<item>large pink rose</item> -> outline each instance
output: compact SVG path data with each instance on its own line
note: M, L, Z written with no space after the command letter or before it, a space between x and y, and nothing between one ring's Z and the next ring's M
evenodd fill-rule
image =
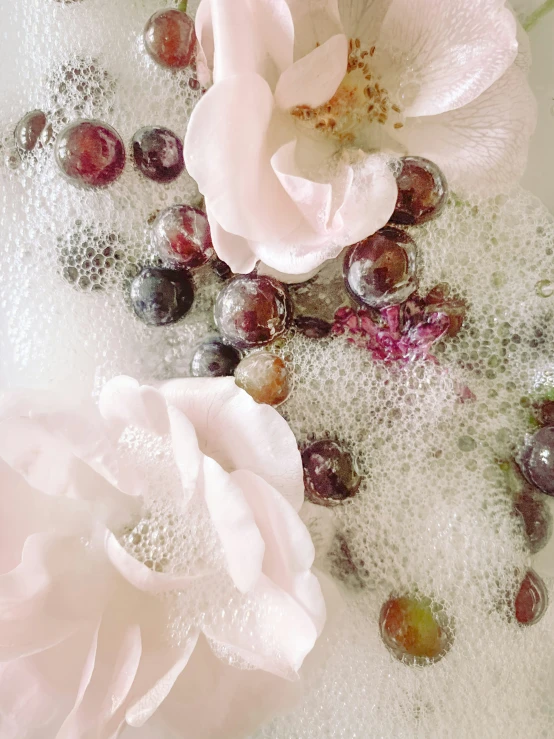
M295 439L286 422L270 407L257 404L229 378L175 380L155 389L124 377L109 382L100 396L99 409L77 410L54 404L49 397L32 393L6 396L0 406L0 722L2 739L112 739L126 725L140 727L153 715L178 736L230 739L241 735L268 716L286 679L293 679L323 628L325 608L318 581L311 571L314 553L310 537L297 512L303 501L302 466Z
M510 187L524 171L529 139L536 121L535 104L526 79L523 54L518 58L518 23L502 0L233 0L202 0L197 17L197 32L202 46L206 75L214 83L194 110L186 137L186 165L205 197L216 252L236 272L250 272L259 260L268 268L299 278L386 224L394 209L398 189L387 157L409 154L428 157L441 167L457 194L493 195Z

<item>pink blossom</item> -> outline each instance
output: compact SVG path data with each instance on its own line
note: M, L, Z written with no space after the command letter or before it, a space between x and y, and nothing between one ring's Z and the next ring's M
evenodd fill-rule
M288 679L293 679L323 628L325 608L318 581L311 571L314 554L312 541L297 513L303 501L302 463L291 429L272 407L257 404L229 378L174 380L156 389L122 376L106 384L97 409L72 409L32 392L8 396L0 404L1 537L0 542L0 720L2 739L112 739L127 725L139 728L152 716L176 735L230 739L253 729L275 706Z
M389 158L408 154L426 156L442 168L452 189L460 195L493 195L510 188L522 173L536 117L535 103L526 80L526 38L502 0L235 0L202 0L197 15L197 34L200 41L203 79L214 83L193 111L185 142L187 166L205 197L215 249L234 272L250 272L258 262L297 281L348 246L364 239L386 224L394 209L398 191Z

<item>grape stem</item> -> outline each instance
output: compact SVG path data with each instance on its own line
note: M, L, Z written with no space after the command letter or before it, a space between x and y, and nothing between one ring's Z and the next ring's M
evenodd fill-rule
M544 16L554 9L554 0L546 0L543 4L539 6L536 10L527 17L523 23L524 30L528 32L534 28L540 21Z
M180 0L180 1L177 6L177 8L179 11L186 12L187 10L188 0Z

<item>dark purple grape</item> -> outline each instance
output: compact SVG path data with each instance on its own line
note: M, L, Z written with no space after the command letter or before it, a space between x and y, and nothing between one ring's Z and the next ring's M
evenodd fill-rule
M180 69L190 66L194 61L196 45L196 35L193 21L186 13L176 9L157 11L149 20L144 31L144 42L146 50L151 57L160 65L171 69Z
M194 290L192 281L186 271L148 267L143 269L141 273L134 279L131 285L131 301L135 312L138 318L147 325L156 326L162 326L174 323L184 317L192 306L194 299Z
M35 110L26 114L17 125L14 134L17 147L23 152L29 152L34 150L37 146L42 147L46 145L50 140L52 136L52 126L48 123L46 115L41 110Z
M282 336L289 327L292 320L292 309L286 286L271 277L252 275L239 275L230 280L220 292L216 301L214 312L215 321L221 335L230 343L240 348L247 348L265 345Z
M107 124L90 120L81 120L67 126L60 134L56 142L55 153L57 162L64 175L75 184L92 187L104 187L112 183L120 176L124 169L126 157L124 144L118 133Z
M518 494L514 504L514 509L521 518L523 522L526 536L531 553L536 553L545 547L552 533L552 516L549 508L543 495L534 488L525 482L522 489Z
M152 180L162 183L167 183L176 179L184 171L183 145L178 136L168 129L161 127L144 127L135 134L132 141L133 157L137 167L143 175Z
M240 353L233 347L224 343L220 338L212 338L200 344L195 351L191 363L191 373L193 377L217 377L232 376L241 359Z
M533 408L536 421L542 426L554 426L554 401L549 399L536 403Z
M228 264L215 256L211 264L213 271L222 279L226 279L232 276L232 271Z
M351 247L344 258L344 278L347 289L358 302L376 308L382 308L403 302L413 293L417 286L416 270L417 261L415 244L407 233L398 229L387 227L368 238Z
M213 247L211 238L210 229L206 215L198 209L188 205L174 205L162 211L155 220L152 229L153 240L156 247L161 254L176 259L188 268L198 267L206 263L213 255Z
M519 462L521 470L529 482L548 495L554 496L554 426L547 426L540 429L533 434L522 453Z
M399 159L401 168L397 176L398 197L394 212L390 219L391 223L406 225L420 225L437 217L443 210L446 204L448 196L448 187L447 182L443 174L436 164L424 158L411 156Z
M324 505L335 505L355 495L358 490L361 480L354 468L351 456L336 442L328 440L322 440L312 444L302 452L302 458L304 473L305 490L307 498L312 502Z
M307 338L314 339L318 339L328 337L332 329L332 324L322 319L315 317L302 316L295 319L294 321L294 325L297 330Z
M535 571L530 569L527 572L516 597L514 607L516 620L522 625L534 625L543 617L548 605L548 597L545 584Z

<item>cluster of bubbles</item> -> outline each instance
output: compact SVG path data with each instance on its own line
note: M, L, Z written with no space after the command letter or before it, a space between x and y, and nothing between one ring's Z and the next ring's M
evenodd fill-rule
M296 709L261 730L255 739L314 739L323 733L333 739L384 737L549 736L554 718L551 697L554 684L553 609L548 609L539 623L526 629L515 620L513 604L524 574L531 566L540 573L553 597L552 544L533 557L505 470L534 429L531 410L554 386L551 348L554 342L554 220L534 197L520 190L487 202L461 202L452 194L439 217L420 226L405 226L417 247L419 292L423 295L445 282L468 309L458 335L438 341L430 358L409 363L380 361L348 339L310 326L283 335L270 347L290 372L293 390L280 407L303 449L320 440L338 443L348 454L360 483L342 504L329 507L306 503L302 513L314 537L317 566L341 593L341 608L330 607L329 625L318 648L322 655L304 672L305 695ZM142 37L145 22L164 5L163 0L86 0L64 3L53 0L20 0L6 10L7 46L18 52L3 54L7 84L0 109L0 241L3 385L44 385L88 395L117 373L127 373L145 381L188 375L199 342L217 331L212 309L226 281L209 265L199 265L191 274L194 303L182 319L167 325L148 325L137 313L130 287L143 268L165 270L172 263L153 243L154 220L171 205L200 205L197 188L185 172L168 184L149 180L130 164L112 186L96 191L77 189L63 177L53 155L56 136L78 118L102 120L116 130L127 147L143 126L163 126L184 138L187 118L201 94L189 69L167 71L144 52ZM139 437L128 439L129 450L150 465L149 489L169 494L147 501L147 511L120 534L131 554L157 571L189 573L204 563L218 563L221 554L200 502L183 516L166 502L178 481L159 477L171 453ZM442 660L423 669L393 660L379 633L380 610L392 595L428 596L446 614L453 640ZM333 319L337 308L352 305L344 287L341 260L336 260L309 283L290 289L297 318ZM222 615L206 611L206 619L228 618L254 635L265 613L256 611L245 595L238 597L224 577L212 583L227 604ZM43 110L47 122L32 152L19 149L13 133L24 114ZM199 590L189 602L175 602L171 637L181 644L205 596Z

